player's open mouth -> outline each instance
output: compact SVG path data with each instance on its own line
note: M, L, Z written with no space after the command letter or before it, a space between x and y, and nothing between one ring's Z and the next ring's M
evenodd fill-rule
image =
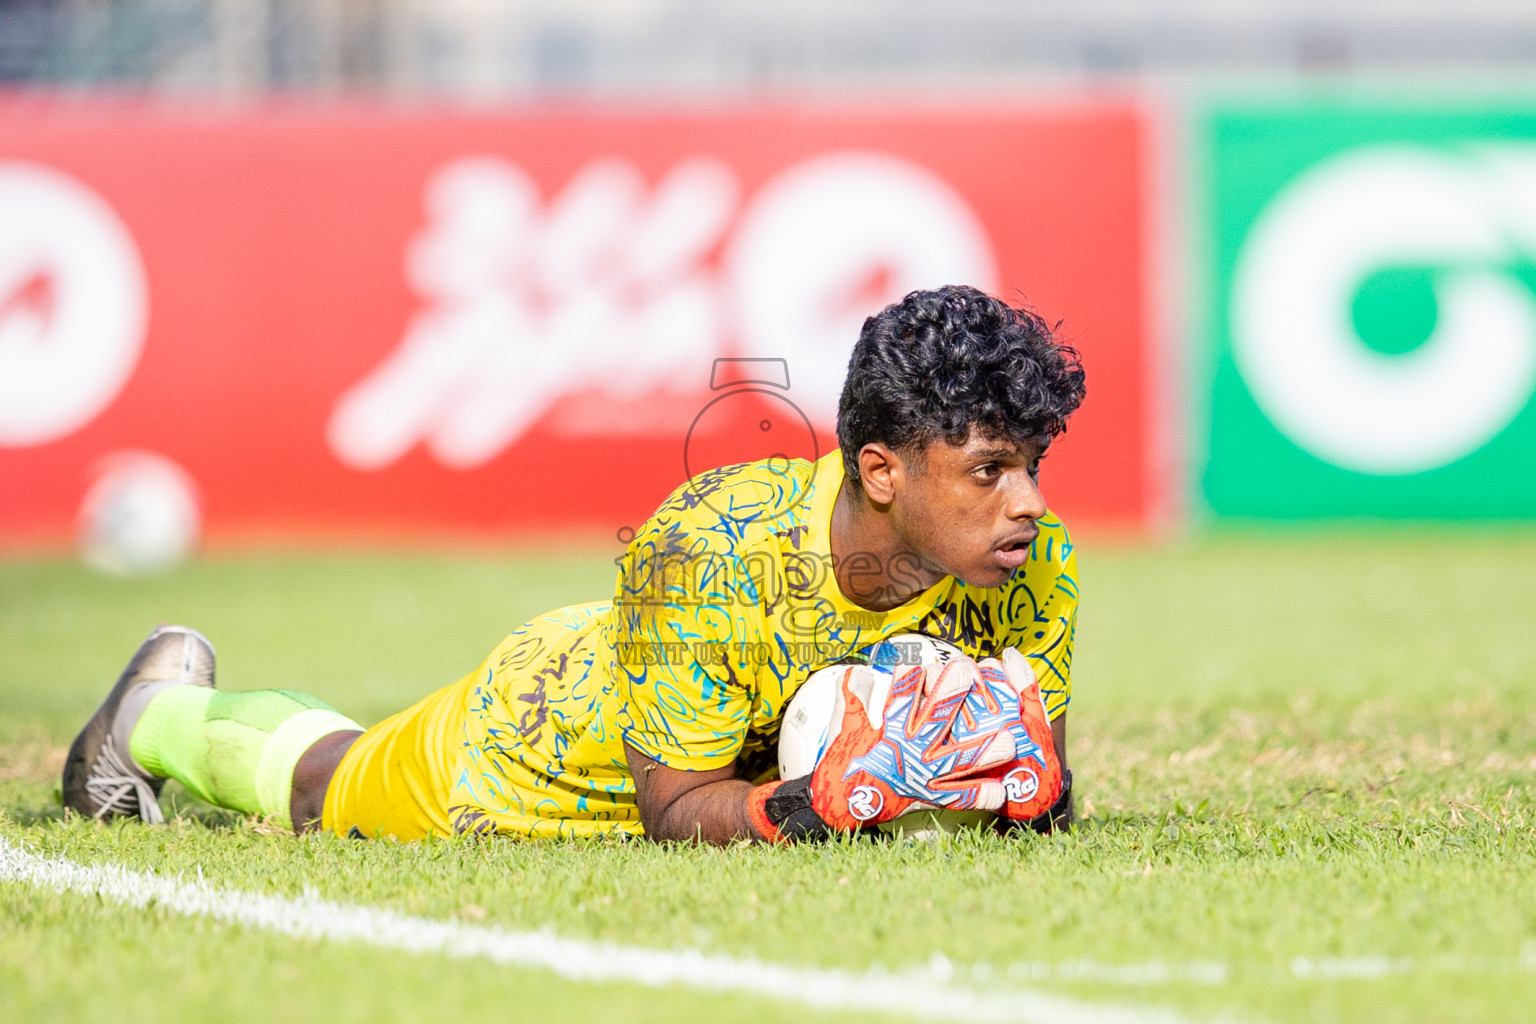
M1001 566L1010 569L1016 569L1028 559L1030 550L1037 533L1032 532L1008 541L994 549L994 557Z

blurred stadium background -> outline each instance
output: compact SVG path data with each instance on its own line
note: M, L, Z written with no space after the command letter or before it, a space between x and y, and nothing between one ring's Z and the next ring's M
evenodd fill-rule
M145 88L168 93L258 94L267 91L386 91L398 95L479 99L612 96L642 92L754 96L849 88L1005 90L1053 78L1086 83L1152 75L1374 73L1522 74L1536 57L1536 12L1518 0L1355 0L1344 4L1319 0L1081 0L890 0L788 1L767 6L738 0L309 0L5 0L0 78L17 82Z
M1087 357L1094 396L1052 462L1052 503L1076 523L1143 535L1216 519L1523 518L1536 514L1536 417L1528 409L1536 384L1536 95L1536 7L1509 2L869 2L755 4L666 2L3 0L0 4L0 471L0 545L59 545L77 526L141 534L139 556L97 548L98 563L164 560L199 515L209 538L609 534L635 523L684 473L721 460L827 451L840 368L862 315L911 288L964 279L1034 303ZM573 469L601 464L602 487Z

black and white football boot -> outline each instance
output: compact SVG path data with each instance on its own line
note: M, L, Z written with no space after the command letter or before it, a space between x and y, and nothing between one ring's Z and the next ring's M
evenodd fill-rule
M63 771L62 795L65 806L93 819L136 815L148 824L164 822L157 798L165 780L146 773L133 759L129 751L129 737L151 699L168 687L184 685L214 687L215 653L209 641L197 631L185 626L163 625L153 630L135 653L111 691L71 745Z

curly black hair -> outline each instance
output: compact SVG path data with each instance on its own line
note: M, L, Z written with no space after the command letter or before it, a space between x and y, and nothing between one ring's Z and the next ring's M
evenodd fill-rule
M1052 329L1033 310L1013 307L974 288L952 284L935 290L915 291L865 321L851 358L839 403L837 429L847 479L859 482L858 453L866 443L880 442L894 449L922 450L939 438L960 445L973 430L1018 442L1061 433L1085 396L1085 375L1077 351L1057 341Z

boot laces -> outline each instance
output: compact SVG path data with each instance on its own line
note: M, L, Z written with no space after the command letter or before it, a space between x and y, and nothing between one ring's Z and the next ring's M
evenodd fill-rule
M99 805L93 817L99 819L110 814L128 815L136 813L144 822L152 824L162 823L164 819L156 794L146 778L123 758L117 750L112 736L107 734L85 783L86 792Z

